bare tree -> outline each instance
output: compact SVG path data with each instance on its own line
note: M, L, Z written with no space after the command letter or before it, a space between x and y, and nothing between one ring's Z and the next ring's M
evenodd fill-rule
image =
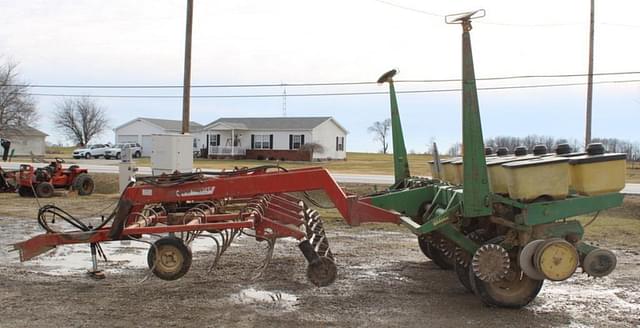
M309 151L312 153L320 153L318 154L324 153L324 148L321 144L312 142L310 142L302 145L299 150L302 151Z
M368 128L368 132L374 134L374 139L380 142L382 146L382 153L386 155L388 148L388 143L387 139L389 132L391 124L391 119L387 119L383 121L377 121L373 123L373 125Z
M33 125L37 122L37 110L33 98L28 94L29 86L18 79L17 66L14 62L0 65L0 131L3 127Z
M447 154L452 157L457 156L461 156L462 148L462 143L456 142L448 149Z
M97 104L93 99L86 98L66 98L56 105L55 117L54 122L55 126L62 130L65 135L72 141L77 144L83 146L87 145L92 139L105 131L109 125L103 108Z

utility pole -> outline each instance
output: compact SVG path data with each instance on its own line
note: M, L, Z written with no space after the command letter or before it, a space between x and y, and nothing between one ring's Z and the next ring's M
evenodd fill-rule
M286 90L286 86L283 91L283 97L282 102L283 100L282 107L282 113L283 117L286 117L287 115L287 102L286 104L287 98L286 100L287 95Z
M594 42L594 4L595 0L591 0L590 21L589 53L588 81L586 119L585 144L585 150L587 145L591 142L592 120L592 105L593 83L593 64Z
M191 58L192 36L193 5L193 0L187 0L187 9L186 28L185 47L184 70L183 95L182 135L183 134L189 133L190 111L190 98L191 76Z

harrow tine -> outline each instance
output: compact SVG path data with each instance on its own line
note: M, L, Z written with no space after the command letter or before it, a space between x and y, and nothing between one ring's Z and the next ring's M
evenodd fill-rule
M266 269L270 263L273 256L273 251L274 253L276 239L274 238L267 238L263 239L268 243L267 249L267 253L265 258L261 264L256 270L256 274L250 279L252 280L256 280L260 278L264 273Z
M220 248L220 244L216 238L212 235L203 235L203 237L208 237L212 239L214 241L215 245L215 257L212 263L209 267L207 271L209 273L211 273L216 267L219 261L221 255Z

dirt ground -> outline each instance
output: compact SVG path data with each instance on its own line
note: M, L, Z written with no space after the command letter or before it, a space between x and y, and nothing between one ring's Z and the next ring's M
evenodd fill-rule
M140 243L123 244L116 242L104 245L109 261L100 263L108 278L100 281L92 280L83 273L90 267L89 248L85 245L60 247L29 262L19 263L17 252L8 252L12 243L26 239L41 232L34 218L37 209L32 200L0 194L0 290L0 327L329 327L425 327L640 327L640 246L635 243L622 242L614 238L594 240L602 246L613 250L618 257L618 267L611 276L595 280L579 273L565 282L546 282L538 298L520 311L484 307L475 296L466 292L452 272L440 269L419 252L415 237L401 227L376 225L349 227L327 214L327 234L338 265L339 274L335 284L317 289L305 279L306 263L294 240L283 239L277 243L273 260L261 278L252 280L255 269L265 254L264 245L248 237L239 238L222 258L220 266L211 273L206 271L213 258L210 251L214 243L209 239L198 240L193 246L194 260L191 270L180 280L169 282L152 277L141 282L148 274L146 266L147 245ZM60 197L50 199L78 216L92 216L116 200L118 196L97 194L86 198ZM604 216L618 215L638 226L637 199L631 199L624 208Z

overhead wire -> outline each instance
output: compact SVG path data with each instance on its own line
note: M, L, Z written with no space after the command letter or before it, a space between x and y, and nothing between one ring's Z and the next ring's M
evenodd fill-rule
M312 82L290 83L267 83L245 84L210 84L192 85L191 88L247 88L270 87L304 87L327 86L375 85L379 83L372 81L340 81L338 82ZM182 88L182 85L91 85L69 84L10 84L6 86L18 87L41 88L91 89L169 89ZM575 73L571 74L555 74L513 75L475 78L478 81L489 81L519 79L546 78L560 78L583 77L589 75L585 73ZM435 83L458 82L463 81L459 78L447 78L443 79L401 79L393 81L396 83ZM594 73L593 76L606 76L629 75L640 74L640 71L622 71L618 72L610 72Z
M474 23L480 24L501 26L522 27L549 27L570 26L574 26L586 24L586 23L575 22L561 23L528 24L516 23L507 23L487 21L485 20L483 21L477 21ZM415 8L407 6L384 0L372 0L389 6L390 6L405 10L423 14L435 17L443 18L447 16L444 15Z
M20 94L35 96L48 97L76 97L99 98L129 98L152 99L181 99L182 95L106 95L84 94L46 93L34 93L24 92ZM578 82L574 83L537 84L508 86L486 87L478 87L477 91L505 90L514 89L528 89L576 86L586 85L586 82ZM353 96L376 95L386 95L387 91L357 91L353 92L329 92L307 93L297 93L287 94L287 97L310 97L333 96ZM279 94L252 94L230 95L192 95L191 99L239 98L278 98L283 96ZM435 93L458 92L463 90L459 88L450 88L448 89L407 90L396 91L397 94L414 94ZM613 84L636 83L640 82L640 78L630 80L597 81L592 84Z

